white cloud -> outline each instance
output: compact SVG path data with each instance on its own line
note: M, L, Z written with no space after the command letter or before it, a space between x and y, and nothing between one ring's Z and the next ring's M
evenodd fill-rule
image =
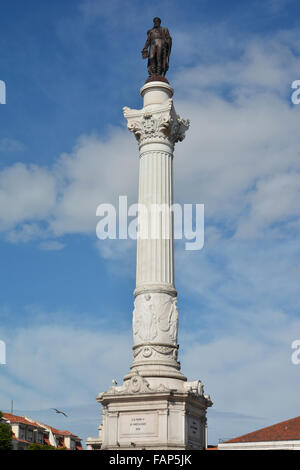
M15 229L11 230L6 233L6 239L13 243L24 243L28 242L37 238L43 237L45 235L44 231L39 224L32 222L34 223L27 223L19 224Z
M16 152L20 152L24 150L24 144L17 140L13 139L6 138L2 138L1 140L0 138L0 152L12 153Z
M215 323L214 339L201 343L188 336L184 340L185 349L182 361L185 373L190 377L195 377L195 370L206 385L206 392L211 393L215 410L241 413L270 419L274 421L296 416L298 403L298 391L300 384L299 368L291 363L291 344L300 332L300 319L294 319L280 312L269 312L257 310L255 316L246 308L246 317L241 316L236 318L235 323L231 323L231 333L221 333L219 325Z
M240 221L236 235L242 237L248 238L252 236L257 236L258 233L265 233L265 229L272 226L273 223L280 223L289 222L292 217L299 218L300 212L299 202L300 196L300 172L281 173L277 173L274 177L268 177L257 182L255 190L248 195L249 204L251 208L247 216L246 220L242 217ZM271 230L278 236L285 237L286 233L283 226L279 229ZM289 223L287 232L291 233L291 228Z
M13 228L18 224L30 219L39 220L44 220L48 218L55 205L56 199L56 181L48 170L34 165L27 166L21 162L14 165L3 169L0 173L0 228L7 230Z
M40 249L47 251L57 251L62 250L65 246L64 244L55 240L46 240L48 241L41 242L39 245Z
M231 429L231 433L246 432L255 420L259 424L259 419L271 422L294 416L298 406L298 392L300 384L299 368L291 363L291 343L297 336L296 332L300 330L300 321L279 311L261 311L258 306L255 312L246 309L243 315L229 318L230 331L223 332L221 323L214 318L213 336L203 341L203 332L195 328L181 329L180 336L181 341L180 356L183 371L190 380L200 379L204 382L206 393L210 393L214 404L214 411L244 415L244 421L237 427L232 425L236 416L228 416L226 424L210 431L211 440L215 441L224 435L225 429ZM114 377L119 383L127 372L131 361L131 332L127 330L117 331L98 322L88 325L70 324L67 314L63 320L60 312L55 322L43 321L31 321L31 328L15 327L12 331L1 329L0 336L7 344L7 366L2 366L1 375L0 404L2 408L8 408L10 399L14 398L16 407L26 409L48 408L55 406L63 406L69 408L86 403L93 404L97 393L108 389ZM214 425L221 422L215 417ZM96 434L96 428L88 433ZM80 435L80 423L78 423L78 431Z
M176 252L176 280L180 293L197 306L197 312L180 310L183 372L191 379L201 378L212 397L215 410L247 414L274 421L294 416L298 410L299 369L290 362L291 342L299 336L299 242L293 237L300 227L299 206L299 107L291 105L289 95L291 82L299 77L299 59L293 51L300 52L300 42L295 33L282 32L268 40L244 41L238 45L238 59L220 58L220 50L207 51L204 62L183 69L174 79L176 109L184 117L191 118L191 127L184 142L177 145L174 162L176 200L205 203L206 235L204 249L197 253ZM54 239L68 233L96 233L96 206L102 202L116 203L118 196L124 194L136 200L138 179L138 151L134 137L125 129L113 129L106 140L94 135L81 137L71 153L61 155L50 169L19 164L6 168L0 172L0 226L10 240L15 242L42 238L40 249L59 248L63 245ZM108 389L113 374L118 379L126 373L130 363L131 338L128 331L117 333L103 327L78 327L67 320L59 324L32 324L31 329L16 328L12 334L2 330L0 337L7 340L9 374L3 376L0 397L2 403L14 394L21 402L20 407L52 406L53 402L71 405L93 398L98 391ZM104 259L132 261L134 243L116 241L98 242L95 237L95 245ZM193 56L197 42L189 35L180 40L181 53L186 53L187 59ZM86 14L94 17L102 14L95 2L89 2ZM205 40L212 33L206 30L201 39L198 58L209 42ZM223 43L234 51L234 40L228 36ZM215 439L225 436L217 429ZM116 273L124 271L118 262ZM108 7L104 13L108 18L111 12Z
M137 191L138 153L134 142L125 130L114 129L107 140L101 139L94 136L85 136L80 139L71 155L63 154L55 166L54 171L61 183L58 202L50 226L54 233L58 234L71 233L95 233L97 220L96 215L96 208L101 203L118 203L118 196L123 194L132 197Z
M96 242L96 247L99 252L103 258L107 259L118 260L123 259L125 255L127 255L129 251L135 256L136 246L136 241L130 239L126 240L114 240L107 239L105 240L100 240Z
M270 239L263 241L240 239L212 239L207 239L203 249L199 252L188 252L179 247L175 254L175 262L176 282L180 292L185 296L185 301L190 300L200 306L198 311L193 317L202 321L214 332L216 322L224 327L224 332L228 326L228 314L232 317L237 322L240 316L245 316L250 307L254 312L258 305L265 310L265 316L269 310L282 310L285 314L296 315L300 307L298 289L300 268L299 261L299 243L297 239L288 241L284 240Z
M259 202L264 186L268 185L268 205L282 197L281 207L285 203L285 222L291 216L299 216L299 206L294 206L298 196L297 179L300 163L298 155L299 139L295 117L297 110L289 108L289 103L282 102L279 98L267 99L253 97L241 106L225 102L221 99L208 100L193 106L179 102L181 116L191 117L191 128L185 141L176 150L174 163L175 183L175 198L205 204L206 221L222 222L234 230L251 214L253 225L251 236L261 236L261 228L269 229L271 223L282 221L282 214L277 211L278 218L272 208L273 217L266 218L263 227L254 221L261 219L258 209ZM283 175L293 181L286 195L279 191L279 182L283 183ZM275 182L271 186L270 181Z
M181 116L191 118L191 127L184 142L176 147L174 166L176 199L205 203L206 220L229 225L240 236L259 237L274 233L274 223L293 224L294 230L298 227L299 211L297 207L298 189L299 156L298 107L291 105L289 95L291 82L298 76L298 59L294 52L299 45L295 34L282 32L269 39L244 42L242 52L238 59L219 62L211 57L209 63L184 68L174 79L176 107ZM114 128L106 139L93 135L81 137L70 154L62 154L50 169L20 164L5 168L0 173L0 228L12 231L7 237L13 241L30 239L29 232L35 237L55 237L70 233L94 233L97 221L95 211L100 202L116 203L119 195L128 195L131 200L137 200L138 172L138 149L134 138L127 130ZM37 226L38 220L44 223Z
M115 332L99 325L90 327L77 326L57 319L54 325L48 322L42 324L34 320L29 328L17 327L12 331L1 329L0 336L7 344L7 363L1 370L0 404L5 404L9 397L16 397L16 406L20 408L40 407L45 408L53 406L57 403L70 406L93 400L98 392L106 390L111 385L111 381L114 376L118 379L127 373L130 362L130 334L126 331Z
M112 203L117 204L119 194L127 195L133 201L137 192L138 154L134 142L125 130L113 129L108 140L100 139L94 135L81 137L78 141L71 154L64 154L59 157L52 168L48 169L33 165L29 166L19 163L3 169L0 173L0 229L6 232L6 238L12 242L24 241L51 236L59 236L68 233L95 233L97 220L96 215L96 208L101 203Z

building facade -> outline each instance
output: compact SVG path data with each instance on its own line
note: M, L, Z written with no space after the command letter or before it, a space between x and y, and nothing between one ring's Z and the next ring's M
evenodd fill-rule
M300 416L255 431L229 440L218 445L218 450L300 450Z
M12 450L27 450L30 444L50 445L58 449L77 450L83 450L80 437L66 430L59 430L43 423L34 420L26 416L19 416L9 413L3 413L2 422L8 423L11 427L12 435Z

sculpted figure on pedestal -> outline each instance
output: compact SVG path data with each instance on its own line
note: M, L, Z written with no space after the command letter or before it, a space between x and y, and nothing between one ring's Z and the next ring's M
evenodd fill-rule
M155 339L157 335L157 328L156 315L153 311L153 305L151 301L151 295L147 294L146 295L140 296L135 300L135 306L133 314L133 328L134 336L138 338L141 341L150 341Z
M157 294L147 294L138 296L135 301L135 306L133 314L133 330L135 343L157 340L158 342L161 338L161 335L164 334L163 343L171 341L172 344L177 343L178 320L177 299L165 294Z
M144 47L142 51L142 55L143 59L148 58L148 69L149 77L165 77L167 71L169 67L169 60L171 51L172 43L172 39L167 28L161 26L161 22L160 18L156 17L153 20L154 25L153 28L147 31L147 39Z

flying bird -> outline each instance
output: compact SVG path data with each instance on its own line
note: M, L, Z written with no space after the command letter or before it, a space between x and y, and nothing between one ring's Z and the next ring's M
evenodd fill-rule
M112 383L115 385L117 385L118 384L116 380L114 379L112 379Z
M67 416L67 414L62 411L59 410L55 408L51 408L53 411L54 409L57 414L63 414L66 418Z

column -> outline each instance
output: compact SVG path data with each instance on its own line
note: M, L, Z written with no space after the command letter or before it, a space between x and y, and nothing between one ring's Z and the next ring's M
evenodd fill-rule
M175 112L172 98L173 90L169 84L159 81L146 83L140 91L145 103L141 110L124 109L124 115L128 122L128 129L133 132L138 142L140 155L139 174L139 199L137 253L136 284L133 317L133 362L131 369L145 377L169 377L186 380L180 372L180 365L177 359L178 346L177 341L178 324L177 293L174 284L174 243L172 207L173 201L173 153L175 143L184 139L185 133L189 126L189 121L181 119ZM130 373L124 379L131 378Z

